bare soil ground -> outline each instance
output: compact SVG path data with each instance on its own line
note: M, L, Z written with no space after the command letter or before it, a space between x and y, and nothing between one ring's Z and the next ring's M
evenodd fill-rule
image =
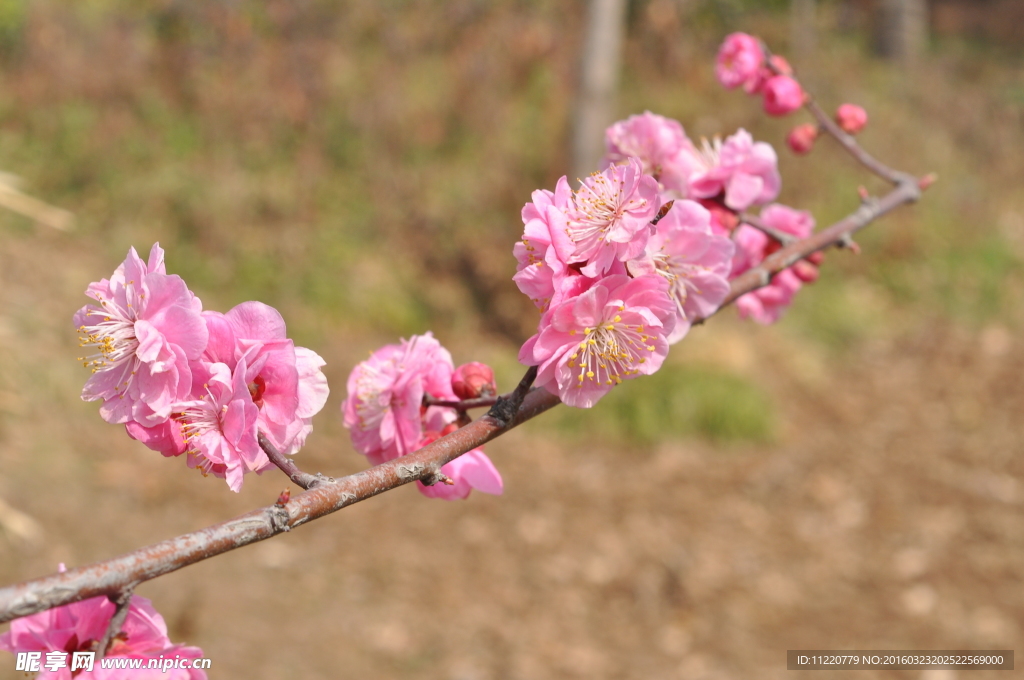
M921 322L889 339L855 346L838 362L814 354L778 328L753 328L720 318L688 339L692 360L749 368L775 404L780 433L771 445L717 448L697 440L645 446L583 447L553 436L539 422L524 427L489 447L508 484L505 495L452 503L425 500L412 489L400 489L278 538L170 575L139 588L166 617L173 639L200 645L213 660L212 678L441 678L455 680L574 678L785 678L786 649L1022 649L1024 548L1022 435L1024 344L1003 327L968 329L942 322ZM70 313L80 302L81 281L107 265L88 261L57 235L40 232L6 240L0 253L2 325L0 499L39 523L35 538L10 523L0 535L0 581L8 583L49 573L59 561L75 566L182 533L272 502L286 480L270 475L248 480L240 495L130 441L76 399L84 373L75 365ZM345 374L360 353L340 340L325 349L334 393L301 460L308 469L340 474L360 468L335 417ZM969 679L985 673L859 671L820 677ZM16 678L10 657L0 664L0 678ZM812 290L797 304L815 304Z

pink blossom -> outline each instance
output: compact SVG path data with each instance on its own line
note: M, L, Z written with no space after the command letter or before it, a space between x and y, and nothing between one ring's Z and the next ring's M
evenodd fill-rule
M524 231L521 241L515 244L513 252L518 262L517 273L513 278L520 290L525 294L544 312L553 301L557 302L564 294L564 290L577 273L569 270L567 263L575 248L568 235L568 223L565 212L571 201L572 192L564 175L558 182L554 193L546 190L538 190L533 193L533 201L525 205L522 211Z
M794 127L787 137L787 144L793 152L799 155L803 155L809 153L812 149L819 133L817 125L806 123Z
M727 36L719 50L716 61L716 76L721 84L730 89L756 81L764 63L764 55L759 42L756 38L747 34L737 32Z
M281 453L293 454L301 448L312 427L312 417L324 407L329 393L326 378L320 369L326 362L312 350L296 346L287 336L285 321L277 310L260 302L251 301L239 304L224 314L206 311L203 316L209 330L209 343L203 355L205 360L224 363L233 370L237 361L244 355L249 357L246 379L252 399L260 411L257 426Z
M729 237L733 231L739 224L739 219L737 211L732 210L726 207L718 198L710 199L703 198L696 201L710 212L711 219L710 223L713 234Z
M454 370L449 352L428 332L397 345L388 345L372 353L369 359L354 367L348 381L348 396L342 405L344 424L349 430L355 448L376 465L410 453L439 438L441 434L457 429L455 412L450 408L435 406L422 408L424 394L443 400L457 400L452 388ZM455 485L437 484L430 487L420 484L420 491L428 497L452 500L466 498L472 488L491 494L501 494L502 478L481 449L475 449L441 467L441 472L451 478Z
M441 467L441 472L453 481L452 485L440 483L429 486L417 481L418 491L428 497L453 501L467 498L473 489L493 495L501 495L503 491L503 482L499 472L483 451L478 448L470 451Z
M868 119L866 111L861 107L853 104L845 103L838 107L835 117L835 119L840 128L849 134L854 135L858 133L866 126Z
M647 111L643 114L632 116L626 120L616 122L605 131L605 140L607 151L604 163L608 165L626 162L631 157L637 157L643 165L643 172L656 178L666 190L672 192L674 197L685 197L687 178L692 170L689 154L683 151L693 150L693 146L679 122Z
M440 471L451 480L452 484L439 483L429 486L417 481L417 489L427 497L453 501L467 498L473 489L492 495L501 495L503 491L503 481L500 474L481 448L476 448L465 453L454 460L442 466ZM459 428L454 422L455 417L450 409L431 409L431 413L423 419L426 430L419 446L420 448Z
M711 144L704 139L702 149L694 156L698 169L689 179L689 195L694 198L714 198L724 192L723 204L733 211L742 211L753 205L760 205L775 199L781 187L781 179L777 166L778 160L774 149L765 142L754 142L747 130L741 129L726 139L724 145L717 136Z
M728 278L734 249L733 242L727 237L714 234L711 227L711 213L695 201L677 200L665 216L660 220L643 256L626 264L632 275L658 274L668 282L668 292L675 304L676 318L674 330L667 336L668 344L674 344L686 335L693 319L706 317L716 311L730 291Z
M782 75L770 77L764 84L762 92L764 98L763 103L765 112L773 116L781 116L789 114L803 106L805 95L799 83L790 76Z
M452 390L458 398L464 400L482 397L494 397L497 393L493 368L487 365L479 362L470 362L456 367L452 377Z
M156 425L168 419L174 402L188 396L192 381L188 362L197 359L206 346L208 334L200 316L201 302L188 289L180 277L166 275L162 249L156 243L151 250L148 264L142 261L133 248L111 277L89 285L86 295L96 300L100 305L86 305L74 315L82 347L96 347L97 353L82 358L84 365L94 371L82 391L83 401L102 400L101 415L109 423L125 423L135 421L147 426Z
M777 322L784 311L791 303L796 293L802 286L801 282L790 268L776 274L769 285L741 296L736 300L736 305L741 318L750 318L759 323L767 325Z
M45 668L36 676L37 680L71 680L70 654L77 651L94 652L103 636L115 611L115 605L106 597L102 596L55 608L12 621L9 632L0 636L0 648L15 654L19 652L43 652L43 663L47 652L67 652L68 667L51 670ZM116 636L106 656L138 658L166 657L199 658L203 656L202 649L172 644L168 637L166 625L161 615L157 613L148 599L132 595L120 636ZM167 673L121 669L100 669L96 660L93 672L75 671L75 679L119 680L158 677L168 680L205 680L207 674L200 670L173 669Z
M421 336L414 336L398 345L388 345L372 353L369 359L357 365L350 374L347 385L348 395L342 406L344 425L348 428L356 450L369 457L376 464L405 455L419 448L423 435L421 407L424 394L444 399L456 399L451 387L451 377L454 369L450 353L428 332Z
M567 208L568 234L576 247L569 260L569 264L585 264L580 270L583 275L593 278L610 271L615 262L624 262L642 253L652 232L650 223L658 209L658 182L644 173L642 163L636 158L630 158L626 165L609 167L602 172L587 177L572 197L572 204Z
M737 299L737 307L742 318L751 318L762 324L770 324L778 320L802 286L802 279L808 275L804 270L799 275L789 267L774 276L768 285L746 294ZM735 276L760 263L766 257L779 248L779 244L762 232L748 225L741 225L736 234L737 251L732 275ZM807 238L813 232L814 220L810 213L796 210L779 204L773 204L765 208L760 215L762 221L773 228L800 238Z
M672 332L676 319L675 304L668 294L668 282L661 276L651 274L632 279L623 275L611 275L594 282L588 290L548 311L541 319L539 331L524 344L519 355L521 364L539 367L536 384L557 393L567 405L589 408L622 380L658 371L668 351L667 335Z

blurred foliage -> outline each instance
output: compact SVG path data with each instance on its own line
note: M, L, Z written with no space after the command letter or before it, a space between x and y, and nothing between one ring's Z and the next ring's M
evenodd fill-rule
M520 209L536 188L551 188L568 165L566 146L585 4L536 0L407 0L399 2L111 0L39 1L0 0L0 154L4 168L22 174L30 191L77 214L81 248L114 264L131 244L144 251L157 239L167 250L170 269L184 276L209 308L225 309L255 297L282 308L297 336L311 342L329 335L394 338L435 328L515 347L535 330L536 311L511 283ZM904 73L867 56L865 36L837 28L836 3L820 3L820 53L796 66L827 110L846 100L864 105L872 117L862 141L884 160L914 173L938 172L940 180L920 205L891 215L859 236L866 254L830 253L821 281L802 292L785 322L794 335L838 353L885 328L937 316L1018 326L1024 240L1024 200L1020 196L1024 72L1020 53L988 51L946 37L914 73ZM619 107L622 116L648 109L680 120L694 138L742 128L779 147L785 185L780 201L813 211L822 227L857 207L856 185L885 190L825 139L807 159L793 159L781 142L796 119L766 120L758 100L719 88L710 65L724 34L740 29L761 35L780 53L787 53L789 25L783 2L637 0L631 6ZM629 419L598 417L601 427L635 439L656 436L651 414L662 414L684 433L727 439L768 437L766 408L752 384L689 369L639 381L609 397L604 412L630 412ZM10 238L27 236L24 220L5 214L0 221Z
M567 439L585 442L621 441L633 446L648 446L659 441L697 436L719 443L728 443L740 441L767 442L773 436L772 410L767 395L748 380L721 370L667 365L653 375L625 383L613 390L589 411L565 408L558 409L550 416L555 426Z

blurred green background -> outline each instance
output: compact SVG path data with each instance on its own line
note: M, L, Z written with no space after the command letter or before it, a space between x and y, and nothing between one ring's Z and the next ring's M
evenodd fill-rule
M198 492L187 472L128 441L76 398L82 381L70 319L88 282L109 275L131 245L145 253L156 240L166 249L169 272L180 274L210 310L257 298L282 310L295 341L324 355L333 391L301 466L336 474L360 469L336 417L350 367L379 345L431 329L459 362L492 362L504 390L519 378L516 350L535 329L536 311L511 282L522 204L569 170L568 146L586 4L537 0L366 1L0 0L0 169L20 175L25 191L75 214L75 230L63 234L12 213L0 212L0 338L7 357L0 368L0 497L38 519L49 542L36 544L9 528L0 538L0 574L8 582L48 573L59 559L79 565L271 502L283 479L255 481L237 498L209 479ZM702 472L736 476L806 446L870 431L854 413L863 367L908 380L864 400L923 415L960 382L987 376L1001 390L1017 375L970 362L1017 360L1022 315L1024 236L1024 52L1014 27L1022 2L931 2L928 40L915 60L888 60L873 54L879 2L817 2L810 42L795 44L791 3L747 0L635 0L630 3L617 110L619 117L648 110L680 120L693 139L744 128L778 148L784 181L780 202L812 211L821 227L856 209L858 184L880 194L885 187L824 139L808 158L794 158L781 142L802 115L768 120L755 99L719 87L711 63L723 36L735 29L757 34L790 60L827 111L846 100L866 107L871 119L860 140L885 162L917 175L935 171L940 179L918 205L897 211L861 233L862 254L830 253L818 282L803 291L781 324L767 329L736 321L729 309L678 346L660 374L622 386L590 413L558 408L494 456L510 485L510 496L430 509L430 527L458 525L470 553L488 546L487 533L517 527L506 549L472 559L549 561L550 518L579 513L613 525L626 514L587 509L595 494L631 475L630 461L644 461L653 476L622 486L621 508L641 508L653 480L682 470L694 489L748 502L746 482L702 481ZM461 663L472 653L417 640L423 629L383 622L376 642L317 647L309 664L284 651L261 664L246 655L265 638L242 630L226 633L205 601L233 569L248 569L244 552L195 573L213 575L209 587L152 586L169 599L172 633L209 648L216 677L278 677L299 667L307 677L367 677L332 673L345 658L359 672L398 677L631 677L622 660L638 656L649 677L751 677L772 652L711 652L703 640L722 631L686 622L721 616L719 605L694 595L657 594L651 632L624 639L615 661L593 662L608 645L596 632L552 662L530 642L466 641L467 649L505 649L493 659ZM376 501L331 521L368 541L366 562L347 562L346 589L374 592L375 577L418 555L400 535L377 536L426 502L408 494ZM498 595L480 590L475 599L496 602L498 615L558 637L564 632L540 599L520 611L502 588L539 588L503 576L497 568ZM1015 394L957 401L948 420L976 434L992 418L1012 425ZM649 561L637 566L636 602L622 610L566 609L572 620L630 620L643 605ZM814 476L801 453L812 499L855 513L827 471ZM393 599L345 600L353 612L412 607L409 592L381 586ZM134 530L64 535L59 526L83 515ZM1022 608L994 615L995 642L1018 639ZM592 482L557 451L575 451L614 470ZM311 636L323 584L295 607ZM299 564L267 547L268 584ZM920 644L950 639L893 625L897 641ZM435 603L443 624L458 627L463 615L450 599ZM586 587L617 582L581 557ZM677 521L714 533L717 520L683 513ZM246 615L272 631L274 614L254 603ZM998 468L1003 490L1017 500L1016 471ZM868 489L871 475L861 468L839 487ZM1010 428L1006 439L975 442L984 451L1017 446ZM526 463L504 463L518 446L534 450ZM741 520L736 546L762 520ZM828 642L865 647L866 638L852 634ZM919 443L906 448L928 458L936 450ZM582 480L579 495L555 485ZM514 536L538 549L521 556ZM985 5L986 22L963 5ZM595 527L577 526L583 547ZM576 592L556 577L553 592ZM662 555L665 570L686 570ZM312 561L331 559L305 546ZM552 468L532 468L550 455ZM1019 551L1019 531L1006 538Z

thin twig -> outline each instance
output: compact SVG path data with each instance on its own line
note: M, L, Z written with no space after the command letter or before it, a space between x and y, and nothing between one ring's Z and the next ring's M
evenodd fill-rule
M259 444L270 460L288 476L295 484L304 489L310 489L330 480L322 475L303 472L297 467L292 459L278 451L275 447L263 433L259 432L257 437Z
M530 366L514 391L508 395L502 395L483 418L488 419L500 427L504 428L513 426L512 422L518 412L536 377L538 370L538 366Z
M119 592L115 594L108 594L108 598L115 606L115 610L104 634L97 647L96 653L99 658L103 658L110 650L116 636L120 633L128 614L130 601L133 593L134 584L130 584Z
M472 399L460 400L447 400L437 399L429 395L425 394L423 398L423 405L428 407L433 406L454 408L458 411L465 411L476 408L489 407L494 405L500 397L496 396L486 397L480 397Z
M804 108L813 116L820 126L840 143L846 151L871 172L895 185L905 182L913 178L909 174L892 169L872 156L858 144L853 136L847 133L819 106L811 95L805 90ZM777 75L785 75L772 60L772 54L763 40L761 46L768 68Z
M538 389L527 393L518 411L506 424L500 425L491 417L485 416L413 453L301 493L282 506L274 505L259 509L234 519L127 553L111 559L0 589L0 623L95 596L115 594L134 584L141 583L220 554L263 540L399 486L436 475L441 466L559 404L559 398L546 390Z
M909 180L900 183L897 187L877 201L863 204L858 210L823 230L807 238L785 247L769 256L759 264L732 280L730 284L730 293L716 312L733 302L742 295L767 285L774 275L815 252L831 247L852 243L851 235L863 228L879 217L902 205L915 202L922 196L918 180L908 175ZM694 319L692 323L699 324L711 316Z
M748 225L764 233L775 240L782 245L787 246L800 240L796 236L783 232L768 225L758 216L744 212L739 214L739 218L740 222Z

